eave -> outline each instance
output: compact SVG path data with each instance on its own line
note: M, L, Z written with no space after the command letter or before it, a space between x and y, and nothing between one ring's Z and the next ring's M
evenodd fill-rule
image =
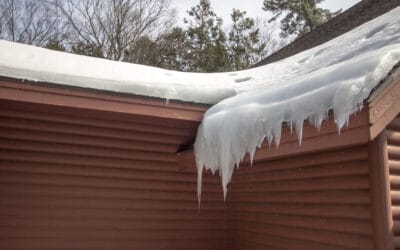
M0 78L0 100L5 101L9 101L49 105L57 107L64 107L97 111L102 111L128 115L138 116L150 119L158 118L170 121L178 121L192 123L197 123L201 122L203 114L208 107L204 105L198 104L181 103L170 101L167 102L156 98L146 98L138 96L126 96L117 93L103 92L95 92L84 89L67 87L63 88L56 85L43 83L22 82L15 79Z
M297 135L288 128L283 128L281 142L278 148L265 142L256 152L254 157L254 161L264 160L270 160L302 154L306 154L327 149L334 149L354 146L368 143L376 138L380 133L400 112L400 71L397 66L382 82L369 98L367 103L360 112L352 115L349 120L348 126L344 128L339 132L332 114L329 116L328 120L323 122L319 131L307 122L304 123L302 144L300 146L298 141ZM180 161L181 166L191 168L195 166L194 151L190 149L179 153ZM243 164L250 164L248 155L243 159Z

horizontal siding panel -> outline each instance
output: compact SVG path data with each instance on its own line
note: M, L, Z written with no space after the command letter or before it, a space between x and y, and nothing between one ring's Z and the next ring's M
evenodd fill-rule
M257 193L235 193L235 202L263 203L290 203L313 204L347 204L366 205L370 203L370 195L368 191L360 191L347 190L343 191L330 191L298 192L295 191L291 192L281 192L277 193L273 192Z
M388 163L391 176L392 175L396 175L394 176L400 175L400 160L394 160L389 158Z
M296 228L313 229L317 230L322 229L327 231L345 233L352 233L362 235L372 235L372 229L370 226L370 220L352 220L337 218L332 218L312 216L295 216L276 214L263 214L259 213L255 214L249 213L242 213L238 212L233 214L233 215L237 221L245 222L250 223L258 223L261 221L270 225L278 225L292 227Z
M132 189L101 187L94 188L90 187L55 186L51 185L28 185L24 184L20 185L4 185L0 183L0 195L31 196L29 197L40 196L63 197L82 197L106 199L124 199L131 200L138 199L161 200L190 201L197 201L197 197L195 189L189 190L152 190L151 188L147 188L137 189L139 188ZM206 196L208 200L220 202L222 194L220 193L210 193L208 192ZM149 182L147 186L151 186L152 182Z
M68 208L72 209L79 208L93 209L97 208L108 209L118 209L122 207L129 210L134 209L145 209L162 211L164 210L198 210L198 206L197 201L163 200L154 200L150 198L144 199L136 199L132 200L124 199L86 198L88 197L79 198L61 197L39 196L34 197L28 196L2 196L2 204L6 206L13 206L34 207L38 208L40 207L49 209L56 208ZM217 211L221 211L225 210L225 206L219 202L206 202L202 202L201 210L208 211L208 210Z
M215 223L215 221L197 220L199 221L181 220L162 220L142 219L128 220L124 219L120 220L116 219L108 220L100 220L83 218L75 219L49 219L45 218L35 219L24 217L16 218L0 216L1 221L0 222L0 238L4 238L13 237L10 235L6 237L8 229L14 229L14 233L12 235L18 235L19 232L24 232L29 231L28 228L34 228L39 231L42 230L67 231L72 229L75 230L88 230L92 231L99 230L114 230L123 231L134 230L161 231L165 230L172 231L192 231L198 233L203 230L213 231L214 237L219 235L214 232L221 230L228 230L228 225L224 224Z
M290 204L285 203L283 204L261 203L244 203L236 202L232 201L232 205L229 207L236 212L256 213L265 214L287 215L310 216L332 218L362 219L371 219L370 206L362 205L353 205L317 204Z
M271 245L267 246L266 245L261 243L262 244L257 243L253 241L246 241L242 239L242 240L234 244L235 248L233 249L240 250L250 249L255 250L262 250L269 249L272 247ZM288 244L282 243L279 245L286 245ZM277 249L281 249L283 248L279 248Z
M245 183L236 182L231 185L231 190L236 193L257 192L270 192L274 191L279 192L290 191L294 190L301 191L310 191L318 189L321 190L350 190L365 189L369 189L370 184L366 176L361 176L357 176L343 177L337 177L313 178L305 180L288 180L284 182L280 181L266 181L261 183L259 182L254 183L250 181ZM265 185L266 182L269 185Z
M400 206L392 205L392 212L393 218L396 222L396 220L400 220Z
M133 150L127 150L107 148L102 145L98 145L98 147L84 146L71 145L67 144L54 143L41 143L29 141L15 140L0 140L0 149L13 150L18 150L23 151L44 153L51 154L55 153L58 154L68 154L80 156L92 156L97 157L106 156L110 158L122 159L135 160L149 160L167 162L176 162L176 157L174 154L170 154L158 152L139 151Z
M400 190L400 176L392 174L390 176L390 185L392 190Z
M0 121L0 128L23 129L29 131L41 131L62 133L67 134L80 135L110 138L125 139L131 139L137 141L152 142L156 143L163 142L176 144L180 145L185 143L188 139L184 136L175 136L163 135L154 133L146 132L134 132L125 130L111 129L106 129L95 127L86 126L80 125L73 125L39 121L19 119L6 118L2 118Z
M176 210L165 210L161 213L155 210L139 210L141 209L134 210L130 210L122 208L114 209L110 213L110 209L92 208L94 209L74 209L72 213L69 208L53 208L48 210L38 207L31 207L28 209L25 207L17 207L2 205L2 207L0 215L12 218L49 219L49 220L66 219L70 219L74 220L81 219L89 219L98 220L102 219L107 220L124 220L131 221L149 219L147 220L168 221L175 220L180 221L184 220L201 221L205 221L212 222L216 224L225 216L224 210L212 212L213 211L193 210L180 211Z
M392 205L400 205L400 191L396 190L393 188L391 192L392 201Z
M109 129L118 129L130 131L141 132L146 132L169 135L188 136L192 136L195 132L196 129L192 127L186 128L182 128L163 126L158 126L154 124L145 123L135 120L135 123L130 122L126 122L114 120L108 120L107 116L103 116L102 119L91 118L87 116L86 117L52 113L38 112L35 110L31 111L15 110L12 109L8 110L0 110L0 118L14 118L28 120L38 121L49 122L72 125L85 126L90 126Z
M191 176L186 174L182 174L171 172L162 172L141 170L137 170L137 175L135 175L136 170L122 170L118 171L113 175L107 176L107 173L113 171L105 168L103 172L101 169L92 170L88 169L86 174L79 174L87 169L77 167L69 172L56 169L50 169L48 173L40 172L36 169L30 169L25 172L11 169L6 167L0 167L0 179L6 183L20 183L43 184L65 185L76 186L95 186L104 185L107 187L133 187L137 186L136 181L145 181L150 182L161 181L178 184L181 183L190 185L191 184L196 184L196 176ZM216 186L220 187L217 178L205 178L208 184L215 188ZM125 172L126 176L122 176Z
M274 235L272 235L256 232L240 231L236 233L235 237L242 239L234 245L240 246L236 249L285 249L308 250L312 249L335 250L342 250L345 248L342 246L337 246L326 243L321 243L304 240L300 240L291 238L287 238ZM365 248L358 247L350 249L363 249ZM364 249L372 249L370 247Z
M399 161L400 159L400 146L390 145L390 143L387 147L388 152L389 156L390 159Z
M361 161L368 159L368 154L364 148L366 147L358 146L342 150L338 150L323 152L316 154L298 155L294 157L289 157L277 160L267 161L256 161L253 163L253 167L246 166L242 166L238 169L240 169L241 175L245 175L246 173L254 175L255 174L278 170L279 171L293 169L297 169L305 167L309 168L312 167L317 167L323 165L335 164L337 163L341 164L346 162Z
M251 167L242 167L234 174L232 182L229 187L228 198L230 215L238 232L234 235L239 246L243 240L248 247L242 247L237 249L251 249L252 243L274 249L372 249L373 243L370 187L367 146L357 146L350 148L305 155L293 156L289 158L271 161L257 162ZM269 241L277 237L280 240L273 244Z
M304 169L300 168L293 170L286 170L263 173L251 174L241 174L237 176L234 183L262 183L270 181L284 181L288 180L311 179L323 177L343 176L347 176L356 175L356 176L368 174L367 161L358 161L356 162L346 162L339 165L335 164L323 165L316 167L312 167ZM257 169L257 164L253 167Z
M226 245L230 241L226 239L210 240L198 239L194 239L179 237L181 238L175 240L167 239L159 239L155 240L143 239L113 240L112 239L108 240L86 240L82 239L78 240L74 238L49 238L45 239L41 238L33 239L24 239L0 240L0 248L5 249L19 250L22 249L39 249L44 250L61 249L65 250L70 249L84 250L95 249L101 250L112 249L125 250L140 249L153 250L166 249L194 249L215 250L226 249Z
M258 223L239 222L240 221L235 223L235 226L241 231L253 233L255 232L267 235L282 237L298 240L308 241L313 242L336 246L351 248L366 249L372 249L373 245L372 238L368 236L363 236L350 234L330 232L329 231L313 230L300 229L292 227L288 227Z
M389 129L386 131L388 140L388 144L391 145L393 145L400 146L400 129L399 127L399 131L393 130L389 130Z
M152 229L148 231L140 229L134 230L118 230L118 228L110 229L95 230L91 228L87 228L70 230L67 229L61 230L50 228L46 229L36 228L30 228L29 227L22 229L18 229L10 228L7 230L0 229L0 239L8 238L21 239L25 239L40 238L44 240L48 238L71 239L90 241L95 241L99 239L105 240L122 241L127 240L131 241L136 240L179 240L186 239L209 240L228 239L215 232L220 231L211 229L199 231L179 229Z
M174 162L162 162L155 160L133 160L112 158L105 156L90 156L82 155L64 154L56 153L46 154L46 152L35 152L15 150L5 149L0 149L0 159L4 160L13 161L54 164L59 164L100 167L105 167L113 169L116 168L139 169L164 170L170 168L175 171L181 168ZM192 170L194 174L196 172Z
M135 150L159 152L163 152L172 153L176 152L178 148L176 144L157 143L153 143L143 142L131 140L111 138L105 138L82 135L74 135L62 133L47 132L33 131L29 131L21 129L0 129L0 138L3 140L24 140L36 142L47 143L52 143L56 142L62 144L66 144L82 146L90 146L95 147L104 146L115 149Z

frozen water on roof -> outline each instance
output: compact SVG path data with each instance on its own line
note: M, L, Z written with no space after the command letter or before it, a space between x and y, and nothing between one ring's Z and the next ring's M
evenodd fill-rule
M0 76L28 80L154 97L200 103L217 104L208 110L199 129L195 144L195 151L199 182L198 191L199 199L201 192L201 177L204 168L220 172L225 197L227 192L227 185L231 179L234 166L238 166L242 158L249 152L251 158L265 137L271 143L279 145L282 122L293 123L301 143L303 121L309 120L318 128L326 117L329 110L334 110L335 121L339 129L348 121L348 117L359 109L372 90L388 73L396 63L400 61L400 6L390 12L324 44L275 63L243 71L223 73L185 73L126 63L59 52L0 40Z
M270 144L279 145L280 141L282 123L286 122L294 125L300 144L302 136L303 122L308 119L317 129L321 126L322 121L326 119L329 110L334 110L334 118L339 130L348 122L349 116L362 108L363 102L377 85L400 60L400 7L320 46L314 48L278 62L255 69L246 71L254 83L252 89L221 101L207 111L198 132L195 144L195 152L198 171L198 195L200 200L201 190L201 180L203 169L209 169L213 172L218 171L222 178L222 185L225 198L227 193L227 186L231 179L233 171L248 152L252 161L255 151L266 138ZM241 77L246 74L241 71Z

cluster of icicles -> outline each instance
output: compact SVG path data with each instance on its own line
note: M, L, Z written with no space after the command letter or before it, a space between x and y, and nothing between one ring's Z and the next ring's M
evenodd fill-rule
M209 170L214 174L218 171L222 179L222 184L224 199L226 199L227 193L227 186L231 180L234 169L239 167L245 156L248 155L250 160L250 165L252 165L256 150L262 146L266 139L269 147L279 147L281 139L282 126L289 127L291 134L296 133L299 144L301 147L303 132L303 125L306 120L319 131L323 123L328 117L329 111L317 114L311 116L306 119L293 120L286 121L278 120L271 124L264 121L253 123L252 129L241 130L236 129L242 133L237 137L231 138L227 137L229 133L224 133L222 128L220 131L205 130L206 123L203 123L199 128L198 136L195 144L196 158L198 173L197 187L198 201L200 206L202 187L202 177L204 169ZM346 124L348 125L349 116L343 115L339 116L335 116L335 121L337 125L339 134L342 127ZM215 139L212 140L204 140L210 136ZM226 127L228 130L233 128ZM360 105L359 110L363 107ZM221 150L216 150L217 147Z

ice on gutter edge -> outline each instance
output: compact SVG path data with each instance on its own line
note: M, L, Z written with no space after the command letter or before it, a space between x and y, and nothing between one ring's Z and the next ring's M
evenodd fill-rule
M323 121L327 119L329 110L333 110L334 118L339 134L341 129L348 122L351 115L362 109L363 103L380 81L386 77L391 70L400 60L400 17L398 9L367 23L352 31L327 43L297 55L287 60L296 60L303 57L319 57L322 67L306 74L297 76L279 84L239 94L224 100L210 108L206 113L198 131L194 146L198 175L198 200L200 205L202 184L202 174L204 170L218 171L222 179L222 187L225 200L227 193L227 186L231 179L234 171L248 152L252 163L255 152L266 138L270 146L274 143L278 148L280 141L283 122L294 125L299 143L301 145L303 125L304 121L309 121L315 128L319 129ZM338 50L345 50L349 50L344 52Z

